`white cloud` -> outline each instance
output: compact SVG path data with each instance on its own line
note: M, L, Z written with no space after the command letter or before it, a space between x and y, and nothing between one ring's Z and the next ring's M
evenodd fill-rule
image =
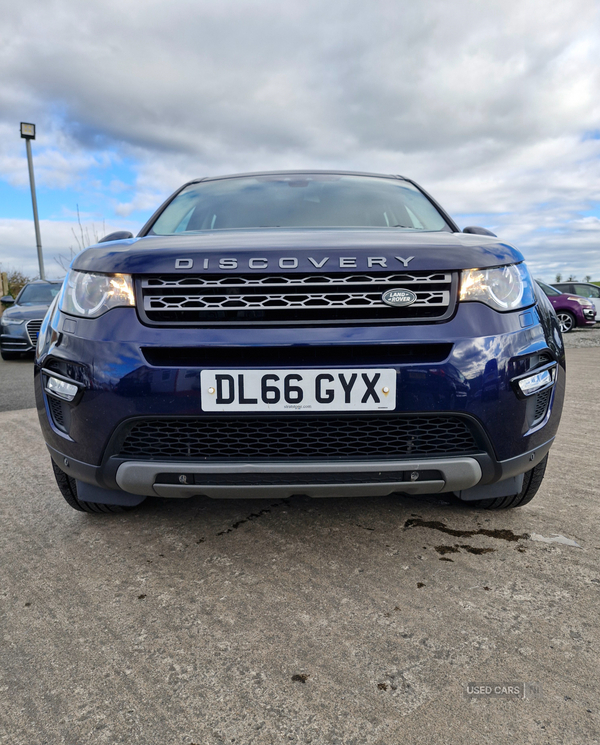
M19 188L28 180L16 128L20 120L37 121L36 180L49 189L79 188L92 169L112 169L112 158L123 158L137 165L132 194L119 176L88 187L123 220L137 210L152 211L175 187L196 176L275 168L330 167L400 173L418 180L453 214L479 216L537 261L586 262L600 279L600 259L583 241L597 238L593 221L584 217L600 203L600 19L597 0L490 0L484 3L471 0L391 0L282 3L271 0L88 0L34 0L4 8L0 39L0 176Z
M571 221L570 226L573 230L591 232L597 233L600 238L600 218L593 216L588 216L583 218Z
M136 233L140 226L123 221L114 224L89 221L83 219L81 229L76 221L40 220L40 227L43 249L43 257L46 277L50 279L62 278L65 274L65 270L73 256L86 246L95 243L97 239L116 230L129 230ZM33 277L39 276L39 268L33 223L29 220L19 219L0 219L0 245L3 249L0 255L0 270L18 269L28 276Z
M106 165L106 158L102 154L90 152L63 132L53 124L51 130L41 134L32 144L34 160L36 186L54 189L63 189L74 184L91 168ZM17 187L29 187L29 178L25 158L25 146L19 135L18 124L0 121L0 176L11 185Z

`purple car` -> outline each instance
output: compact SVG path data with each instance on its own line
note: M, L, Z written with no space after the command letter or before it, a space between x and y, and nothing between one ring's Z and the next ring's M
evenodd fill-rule
M548 297L559 319L560 327L562 333L568 333L576 327L594 326L596 318L596 308L592 301L586 298L562 293L558 290L536 279L538 284Z

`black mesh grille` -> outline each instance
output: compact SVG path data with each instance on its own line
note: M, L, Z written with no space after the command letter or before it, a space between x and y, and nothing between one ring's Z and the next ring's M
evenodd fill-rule
M331 458L411 458L425 456L465 455L480 451L473 433L465 420L455 416L426 415L408 416L298 416L239 417L208 417L200 419L158 419L138 421L131 425L118 455L125 458L198 459L214 459Z
M60 429L63 430L65 429L65 422L63 408L63 403L57 399L52 396L48 396L48 402L54 424Z
M550 399L552 389L547 389L537 394L534 415L534 425L540 421L545 417L548 407Z

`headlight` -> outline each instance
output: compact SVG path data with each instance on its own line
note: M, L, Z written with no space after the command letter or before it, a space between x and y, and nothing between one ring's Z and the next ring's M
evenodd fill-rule
M6 326L13 325L20 325L24 323L24 319L13 319L9 317L3 316L1 319L1 323Z
M68 314L84 317L97 317L115 307L130 306L135 306L132 279L130 275L122 274L105 275L71 270L64 283L59 304L60 310Z
M577 302L580 305L588 307L593 306L592 302L585 299L585 298L574 296L568 296L568 300Z
M524 263L520 263L496 268L463 270L461 279L460 302L475 301L484 303L497 311L509 311L533 305L535 301L531 277Z

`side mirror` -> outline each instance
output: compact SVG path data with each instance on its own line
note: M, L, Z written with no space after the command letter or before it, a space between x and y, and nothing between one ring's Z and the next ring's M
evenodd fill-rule
M15 300L14 299L11 295L7 295L0 298L0 303L1 303L5 305L10 305L14 304Z
M113 241L130 239L134 237L132 233L128 231L118 231L107 235L100 239L98 243L108 242Z
M484 236L498 237L494 233L485 228L481 227L474 226L464 227L463 233L471 234L486 235Z

